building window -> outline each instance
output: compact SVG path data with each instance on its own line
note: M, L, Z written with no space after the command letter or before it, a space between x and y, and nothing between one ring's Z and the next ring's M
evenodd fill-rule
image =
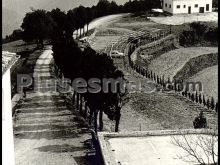
M167 3L165 3L165 7L167 7Z
M177 5L177 8L180 8L180 5Z
M186 8L186 5L184 5L183 8Z
M195 4L195 8L198 8L198 4Z
M170 3L169 8L171 8L171 4Z
M206 11L209 11L209 4L206 4Z

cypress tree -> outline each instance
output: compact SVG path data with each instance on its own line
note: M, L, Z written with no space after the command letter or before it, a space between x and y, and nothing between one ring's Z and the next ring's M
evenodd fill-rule
M195 99L195 100L197 104L199 100L197 91L196 90Z
M200 92L199 97L199 103L202 104L202 97Z
M186 87L184 93L185 97L187 97L187 93L188 95L187 90Z
M194 103L195 100L195 97L193 92L191 95L191 99Z
M159 80L159 76L157 74L156 78L157 76L157 83L159 84L160 83Z
M210 107L210 100L208 99L206 103L207 108L209 109Z
M210 106L213 111L215 107L215 105L214 98L212 96Z
M185 92L183 90L181 94L183 95L181 96L185 96Z
M147 79L148 75L148 70L146 68L145 72L145 76Z
M203 97L203 105L206 106L206 102L204 94Z
M156 74L154 72L154 76L153 77L155 82L156 80Z
M174 80L174 90L176 93L177 89L176 84L176 80Z
M188 96L188 98L191 99L191 93L189 91Z

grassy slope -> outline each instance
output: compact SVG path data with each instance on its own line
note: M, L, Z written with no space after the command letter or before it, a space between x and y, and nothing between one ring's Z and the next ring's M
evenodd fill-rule
M209 67L205 69L204 69L191 77L186 80L188 81L192 81L194 82L199 81L203 84L203 88L204 94L205 94L209 96L213 96L215 100L218 100L218 65L214 65L216 66Z
M141 93L137 94L133 94L131 95L132 105L133 109L138 112L145 116L152 121L149 124L152 129L156 130L157 129L184 129L193 128L193 126L192 122L194 119L198 114L200 109L204 109L196 105L190 101L174 94L175 95L164 93L154 93L148 94L145 93ZM212 127L217 124L217 114L212 114L208 112L204 115L207 117L209 127Z
M188 128L193 128L192 122L197 115L201 109L205 109L188 100L176 95L176 94L172 95L164 93L157 92L152 94L140 93L134 93L129 94L130 99L129 103L125 104L122 109L122 117L120 123L120 130L125 131L136 131L140 129L143 130L171 129ZM152 22L146 22L142 20L136 20L129 18L124 18L111 25L107 27L112 27L126 28L130 30L133 30L144 27L147 29L152 27L156 28L160 28L159 24L152 24ZM133 82L139 81L143 79L139 75L133 72L128 73L128 72L124 67L122 70L125 74L127 79ZM205 115L208 119L208 124L212 127L217 124L217 115L209 112L205 113ZM180 32L183 26L178 26L176 32ZM202 49L196 51L202 53L205 51ZM105 125L109 125L111 127L110 123L107 124L108 120L105 123ZM195 51L192 51L191 54L194 55ZM165 25L167 29L170 27ZM157 53L161 55L161 51ZM213 49L217 50L216 48Z
M166 78L170 77L171 79L176 75L178 71L182 69L187 62L192 58L197 57L204 54L213 53L217 53L218 51L218 49L214 47L213 48L209 47L192 47L190 48L182 48L171 51L164 54L153 60L152 61L149 66L149 69L153 70L156 74L161 75L162 75L164 74L165 78Z
M19 60L12 66L11 71L11 79L12 85L11 83L12 91L12 98L14 94L17 93L17 74L29 74L33 73L33 70L36 62L38 58L42 52L41 50L36 50L36 44L25 44L23 41L19 40L17 41L16 41L5 44L2 45L2 50L7 51L14 52L20 55L21 56Z
M24 51L33 50L36 46L36 44L27 44L23 41L22 40L18 40L16 41L7 43L2 45L2 49L3 51L7 51L16 53L20 54L19 53Z
M184 66L174 77L174 79L183 79L183 80L187 79L197 73L201 71L206 68L216 65L218 65L218 54L216 53L214 54L207 54L203 55L193 58L190 59Z

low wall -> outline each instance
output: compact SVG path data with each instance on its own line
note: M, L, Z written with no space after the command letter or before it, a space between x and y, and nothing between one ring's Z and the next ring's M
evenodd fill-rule
M190 135L188 134L195 135L203 134L206 135L213 134L218 135L218 132L213 131L215 130L203 129L185 129L183 130L165 130L147 131L142 131L128 132L118 133L100 132L98 134L98 139L101 151L100 152L102 153L100 153L103 159L103 164L106 165L118 165L118 164L115 159L112 149L108 140L112 138L121 138L142 137L140 138L151 136L160 136L179 135L186 135L184 134Z
M131 55L131 59L133 62L137 60L137 56L141 53L142 50L145 50L145 52L149 53L149 54L154 52L158 50L164 48L162 47L167 46L171 44L172 44L176 45L177 41L176 36L172 34L171 34L167 36L158 40L152 42L148 44L141 46L136 49L135 50Z

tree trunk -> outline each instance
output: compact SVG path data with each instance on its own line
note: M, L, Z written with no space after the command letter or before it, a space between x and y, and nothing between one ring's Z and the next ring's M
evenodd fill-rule
M85 29L83 25L83 36L85 36Z
M89 23L87 23L87 32L88 34L88 29Z
M43 39L41 37L39 40L41 47L42 49L44 46Z
M77 93L76 97L77 95L76 100L76 107L78 110L79 106L79 93Z
M94 127L96 134L98 130L97 127L97 119L98 113L96 109L93 114L94 114Z
M78 28L76 31L76 40L78 37Z
M74 90L73 93L73 100L72 98L73 104L75 104L75 96L76 92Z
M82 99L83 101L82 96L80 93L79 98L80 98L79 109L81 115L82 113Z
M100 110L99 115L99 130L102 131L103 131L103 110Z
M116 116L115 121L116 121L115 128L115 132L118 132L119 130L119 125L121 114L120 115L120 110L119 108L116 112Z
M87 117L87 113L88 109L87 102L85 102L85 120Z
M93 111L91 107L88 108L90 108L89 117L89 124L91 127L92 121Z
M115 128L115 132L118 132L119 130L119 121L121 120L116 120Z
M80 29L80 39L81 37L81 27Z

